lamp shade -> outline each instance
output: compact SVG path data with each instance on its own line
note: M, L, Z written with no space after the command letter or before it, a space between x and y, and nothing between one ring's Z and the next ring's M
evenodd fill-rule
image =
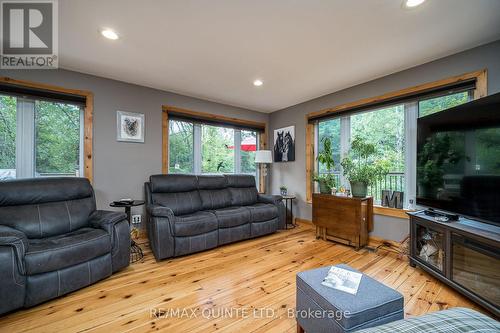
M269 150L259 150L257 151L256 152L255 159L255 163L272 163L272 152Z

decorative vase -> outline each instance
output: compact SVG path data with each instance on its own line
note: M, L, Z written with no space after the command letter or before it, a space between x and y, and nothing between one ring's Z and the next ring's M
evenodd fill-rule
M280 192L282 196L286 196L287 194L287 189L280 189Z
M330 194L330 190L331 191L327 184L328 183L324 180L320 180L319 183L319 187L321 195L322 194Z
M350 182L351 186L351 192L353 197L366 197L367 195L367 188L368 188L367 184L363 182L352 181Z

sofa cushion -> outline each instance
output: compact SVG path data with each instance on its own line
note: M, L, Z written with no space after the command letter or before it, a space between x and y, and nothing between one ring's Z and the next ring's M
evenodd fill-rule
M85 262L110 252L111 250L111 244L110 235L105 231L101 229L87 228L82 228L66 234L39 239L28 239L29 245L25 258L26 270L29 275L31 275L58 270Z
M162 174L160 175L154 175L150 176L150 188L152 193L165 193L186 192L196 190L198 189L198 180L197 176L193 175L183 174Z
M225 176L219 175L203 175L198 177L198 184L201 201L203 210L210 210L222 208L231 206L231 196L229 191L227 188L227 181Z
M214 211L218 221L219 228L228 228L235 227L240 225L245 224L250 222L250 211L244 207L230 207L226 208L220 209Z
M202 206L201 199L198 190L198 181L197 176L180 174L172 174L168 175L155 175L151 176L149 186L151 193L151 204L163 206L170 208L175 215L181 215L193 213L201 210Z
M175 215L180 215L193 213L201 210L202 206L200 197L199 193L196 189L195 191L172 193L153 193L152 196L153 205L157 205L164 206L171 209Z
M213 213L204 211L194 213L175 217L173 230L174 232L174 236L178 237L193 236L203 234L208 232L213 231L218 229L218 225L216 217Z
M239 188L243 188L252 187L256 188L255 176L251 175L241 174L226 174L228 175L224 175L227 181L227 183L228 187Z
M251 221L254 222L259 222L268 221L277 217L278 217L278 210L276 206L271 204L259 203L244 207L249 210L250 214Z
M41 179L25 179L0 182L0 224L14 228L23 232L29 238L44 238L70 232L88 226L88 216L96 209L93 189L86 178L43 178Z
M265 235L273 233L277 231L278 229L279 223L278 218L275 218L270 220L262 222L254 222L250 223L251 229L250 228L251 236L252 237L256 237Z
M255 177L251 175L234 175L225 175L229 189L231 197L231 206L243 206L255 204L257 201L258 193L255 182Z

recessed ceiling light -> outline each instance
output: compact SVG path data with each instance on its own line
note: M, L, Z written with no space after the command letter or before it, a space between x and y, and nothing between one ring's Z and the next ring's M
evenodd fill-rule
M409 8L417 7L418 6L425 2L425 0L405 0L405 2L404 2L406 7Z
M117 40L119 38L118 34L114 31L110 29L105 29L101 30L102 37L103 36L108 39L113 40Z
M261 86L263 85L263 81L259 79L257 79L253 81L254 86Z

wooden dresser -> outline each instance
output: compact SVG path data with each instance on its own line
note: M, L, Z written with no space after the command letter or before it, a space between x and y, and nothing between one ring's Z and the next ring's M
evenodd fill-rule
M373 230L373 197L360 198L346 197L315 193L312 202L312 217L313 223L316 227L316 236L325 239L331 240L352 246L358 249L366 245L368 241L368 233Z

